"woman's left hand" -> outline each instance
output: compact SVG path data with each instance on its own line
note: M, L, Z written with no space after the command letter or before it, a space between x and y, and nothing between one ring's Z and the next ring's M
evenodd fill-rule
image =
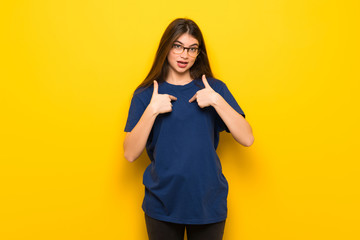
M196 93L189 101L190 103L196 100L200 108L204 108L205 107L214 105L217 101L220 96L219 94L212 89L207 80L205 76L205 74L202 75L202 80L204 84L205 88L198 91Z

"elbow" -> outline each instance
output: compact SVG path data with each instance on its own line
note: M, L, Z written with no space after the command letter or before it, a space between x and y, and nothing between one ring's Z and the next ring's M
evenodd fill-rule
M134 156L134 154L130 151L129 150L126 146L125 141L123 147L124 152L124 156L126 160L130 162L134 162L138 157Z
M130 146L126 140L125 139L123 147L124 151L124 155L125 159L129 161L129 162L133 162L140 157L141 153L142 152L137 152L137 150L132 148L131 149L131 144Z
M246 147L251 147L249 146L253 145L254 141L254 137L252 134L248 139L244 145Z
M125 151L124 154L125 159L130 162L134 162L137 158L136 158Z
M130 162L134 162L138 157L134 156L133 152L129 150L132 150L129 148L129 144L126 142L128 142L127 139L128 135L127 134L123 143L123 147L124 155L125 159Z
M254 141L254 136L251 134L246 140L238 141L240 144L246 147L251 147L249 146L253 145Z
M247 136L244 140L243 146L248 147L252 146L254 142L254 136L251 128L250 126L250 130L247 135Z

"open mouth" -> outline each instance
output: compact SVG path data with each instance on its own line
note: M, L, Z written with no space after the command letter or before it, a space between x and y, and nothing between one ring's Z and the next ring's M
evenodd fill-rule
M185 68L187 66L188 62L178 61L177 62L178 66L182 68Z

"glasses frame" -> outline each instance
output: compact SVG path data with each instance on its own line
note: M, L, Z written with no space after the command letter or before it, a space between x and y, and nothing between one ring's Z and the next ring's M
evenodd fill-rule
M201 50L198 46L197 48L197 52L198 51L196 55L194 56L193 56L189 54L189 50L192 48L195 48L193 47L184 47L183 45L174 43L172 46L172 50L174 53L175 54L181 55L184 51L184 50L188 50L187 51L188 56L195 58L200 54ZM182 51L179 53L175 52L174 46L176 45L180 46L182 47Z

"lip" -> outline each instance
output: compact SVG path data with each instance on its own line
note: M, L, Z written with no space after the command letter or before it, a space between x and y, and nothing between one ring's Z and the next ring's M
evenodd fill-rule
M181 68L185 68L188 64L188 62L182 61L177 61L177 65Z

